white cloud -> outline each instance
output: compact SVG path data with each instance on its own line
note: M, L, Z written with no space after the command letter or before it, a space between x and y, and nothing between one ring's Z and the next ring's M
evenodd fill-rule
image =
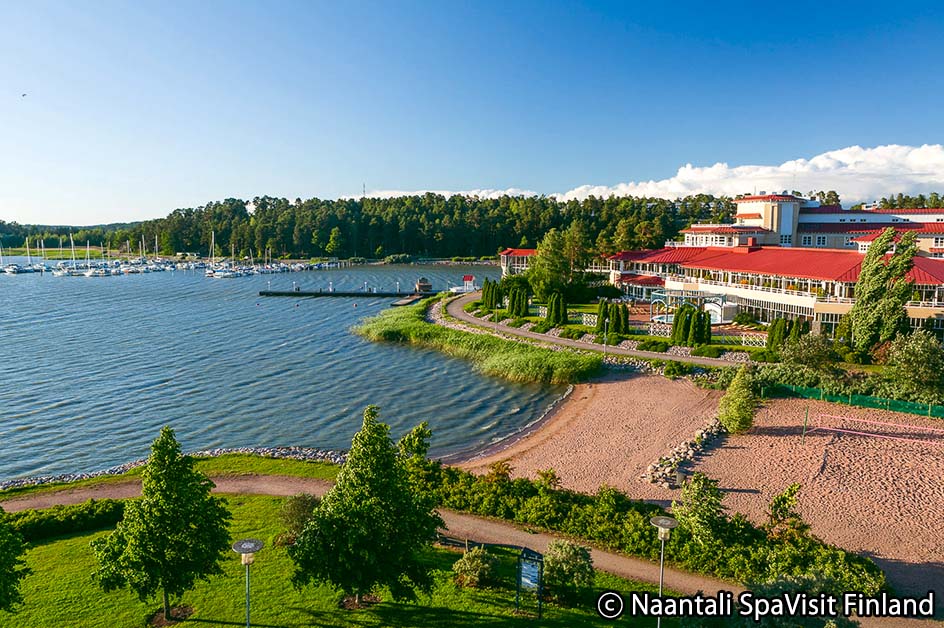
M565 192L549 194L561 200L581 200L593 195L600 197L619 196L641 196L673 198L699 193L731 196L758 191L798 190L804 193L811 190L836 190L846 205L899 193L914 194L936 191L944 192L944 147L940 144L919 146L888 145L869 148L854 146L827 152L808 159L800 158L777 165L744 165L732 167L724 162L705 167L688 164L679 168L675 176L660 180L630 182L613 185L583 185ZM433 191L446 196L453 194L491 198L503 195L531 195L535 192L513 188L505 190ZM385 190L369 192L367 196L384 197L426 193L422 191Z

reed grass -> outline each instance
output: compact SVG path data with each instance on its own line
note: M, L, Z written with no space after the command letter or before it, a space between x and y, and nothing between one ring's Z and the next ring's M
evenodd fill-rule
M465 332L429 323L425 319L427 308L439 298L433 297L414 305L387 310L378 315L364 320L352 329L355 333L371 341L403 343L436 349L448 355L469 360L480 373L523 383L570 384L585 380L599 373L602 367L602 356L569 350L553 350L522 342L508 340L489 335Z

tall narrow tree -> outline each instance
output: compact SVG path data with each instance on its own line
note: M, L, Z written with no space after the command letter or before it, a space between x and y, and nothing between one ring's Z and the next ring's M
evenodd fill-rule
M296 565L292 581L298 586L313 582L327 582L354 596L357 605L362 596L380 585L388 587L395 600L415 598L415 588L428 589L431 584L430 565L420 554L430 545L443 522L435 510L435 499L412 486L407 468L411 458L425 454L425 428L420 426L396 446L389 437L389 427L378 421L378 408L370 405L365 411L361 430L355 435L347 461L340 471L335 485L324 497L295 543L287 551Z

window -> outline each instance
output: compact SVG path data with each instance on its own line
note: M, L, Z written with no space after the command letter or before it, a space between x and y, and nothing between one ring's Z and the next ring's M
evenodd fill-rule
M781 235L780 240L780 244L783 245L791 245L792 243L792 235Z
M857 245L853 241L853 236L845 236L844 246L848 247Z
M801 245L806 247L807 246L811 246L812 244L812 236L808 235L804 235L801 239Z
M931 253L930 257L940 259L944 258L944 253L937 252L935 253Z
M934 237L933 241L933 245L935 248L939 248L944 247L944 237Z
M816 246L819 247L825 247L827 244L827 237L824 235L820 235L816 237Z
M840 218L839 222L844 223L846 220L844 218Z

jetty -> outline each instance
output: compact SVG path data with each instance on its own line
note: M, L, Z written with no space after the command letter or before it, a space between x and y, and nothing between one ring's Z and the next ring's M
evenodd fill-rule
M433 296L435 293L431 291L422 293L399 291L333 291L321 290L317 291L303 290L297 288L293 290L264 290L259 292L259 297L273 297L318 298L322 297L371 298L398 298L392 305L397 306L409 305L425 297Z

